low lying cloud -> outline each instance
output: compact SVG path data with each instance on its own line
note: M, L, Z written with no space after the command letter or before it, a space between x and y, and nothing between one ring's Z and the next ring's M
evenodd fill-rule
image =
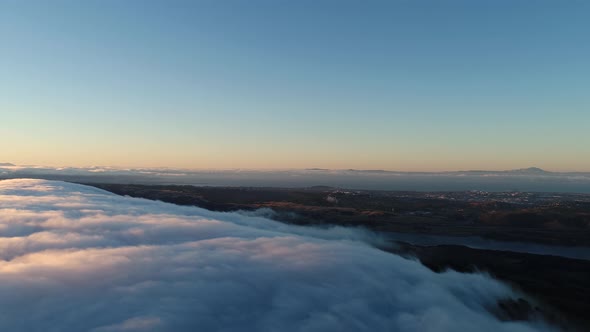
M282 224L262 217L231 213L221 213L134 198L117 196L95 188L62 182L39 180L8 180L0 182L0 331L91 331L95 332L116 331L474 331L534 331L551 329L541 322L502 322L487 311L500 299L517 297L507 286L483 274L464 274L451 271L437 275L418 262L377 250L366 242L375 240L369 233L348 229L315 229Z

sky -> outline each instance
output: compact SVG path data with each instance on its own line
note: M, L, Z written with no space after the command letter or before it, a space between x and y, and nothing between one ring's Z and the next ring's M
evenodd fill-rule
M556 171L590 171L590 3L586 1L523 1L517 0L471 1L280 1L16 1L0 1L0 162L62 166L106 165L128 167L233 168L305 168L309 167L433 171L468 169L509 169L533 166Z

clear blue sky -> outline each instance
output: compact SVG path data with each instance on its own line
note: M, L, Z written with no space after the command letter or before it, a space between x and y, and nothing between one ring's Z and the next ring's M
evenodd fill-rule
M536 166L553 170L590 170L590 1L474 1L279 1L4 1L0 2L0 161L52 165L162 166L200 168L299 168L310 167L409 170L502 169Z

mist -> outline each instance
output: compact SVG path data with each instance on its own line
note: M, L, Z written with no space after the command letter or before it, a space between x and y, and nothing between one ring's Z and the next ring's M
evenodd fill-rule
M5 163L0 165L0 178L34 178L75 182L95 183L173 184L212 186L299 187L307 187L321 185L352 189L385 190L418 191L462 191L471 190L496 191L562 192L567 193L590 193L590 173L578 172L548 172L536 168L502 171L413 172L402 172L375 170L341 170L319 169L283 170L252 170L236 169L214 170L197 170L166 168L136 168L130 169L110 167L62 167L22 166Z

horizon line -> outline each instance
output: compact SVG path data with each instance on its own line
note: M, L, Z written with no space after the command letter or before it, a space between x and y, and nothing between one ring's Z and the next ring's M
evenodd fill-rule
M74 169L101 169L99 168L118 170L172 170L195 171L341 171L364 172L402 173L450 173L473 172L504 172L527 171L527 170L546 173L590 173L590 170L549 170L534 166L521 168L501 169L466 169L444 170L423 170L425 171L411 170L379 169L345 168L334 168L316 167L294 168L287 167L271 168L227 167L205 168L176 167L172 166L124 166L102 165L73 166L67 165L52 165L30 164L17 164L9 162L0 162L0 167L10 167L51 168L58 170L67 168Z

